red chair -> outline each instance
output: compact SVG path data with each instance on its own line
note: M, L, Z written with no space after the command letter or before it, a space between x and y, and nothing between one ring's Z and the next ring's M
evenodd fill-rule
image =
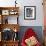
M25 39L29 39L27 38L34 36L37 40L37 35L36 34L32 28L31 28L27 29L27 31L25 33L24 37L22 39L21 46L27 46L25 42ZM41 46L41 45L38 40L36 41L38 41L36 45L34 46Z

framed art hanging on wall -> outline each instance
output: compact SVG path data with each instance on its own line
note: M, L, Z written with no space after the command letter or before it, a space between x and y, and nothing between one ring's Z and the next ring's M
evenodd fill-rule
M24 6L24 19L27 20L35 20L36 18L36 6Z

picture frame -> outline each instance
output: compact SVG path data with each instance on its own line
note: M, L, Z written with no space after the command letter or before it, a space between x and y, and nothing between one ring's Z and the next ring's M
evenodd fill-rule
M11 15L17 15L18 12L15 10L10 10L9 13Z
M9 15L9 10L2 10L2 15Z
M24 6L24 19L27 20L35 20L36 18L36 6Z
M0 42L1 40L1 31L0 33Z
M1 14L0 16L0 25L1 23Z

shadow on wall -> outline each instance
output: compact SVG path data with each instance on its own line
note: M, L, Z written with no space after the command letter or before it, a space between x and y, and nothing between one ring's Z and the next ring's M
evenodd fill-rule
M21 41L25 32L28 28L32 28L34 31L35 32L36 32L38 38L41 43L43 43L43 36L41 35L43 35L42 31L43 33L42 26L21 26L20 29L19 33L19 37L20 41Z

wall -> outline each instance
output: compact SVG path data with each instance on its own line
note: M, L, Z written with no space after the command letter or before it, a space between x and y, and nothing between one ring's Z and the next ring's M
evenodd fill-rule
M43 7L42 4L42 0L37 1L39 0L32 0L34 1L30 0L31 1L27 0L20 0L22 1L18 0L17 1L18 5L20 9L19 10L19 16L20 14L19 18L19 22L20 26L43 26L43 9L42 11ZM36 6L36 20L24 20L24 6ZM15 5L14 1L16 0L8 0L10 1L6 0L0 0L0 6L3 6L1 7L6 6L15 6Z
M43 43L43 39L42 30L42 26L21 26L20 28L19 35L20 43L22 39L24 35L24 34L27 30L28 28L32 28L37 35L38 38L41 43Z
M20 0L17 0L17 2L18 3L17 6L19 6L19 14L20 16L19 16L19 24L20 24L20 26L36 26L36 27L31 27L34 28L36 30L37 34L41 42L42 42L42 39L41 38L43 38L43 28L42 27L41 28L39 26L43 26L43 18L44 16L43 16L43 6L42 6L42 2L43 2L42 0L34 0L32 1L32 0L21 0L21 1ZM36 6L36 20L24 20L24 6ZM15 0L0 0L0 5L1 7L4 7L4 6L7 7L7 6L10 7L10 6L15 6L15 3L14 3ZM23 33L23 31L25 31L24 28L26 29L27 27L24 27L23 28L21 27L22 30L20 31L20 33ZM10 21L10 18L13 18L11 17L9 18ZM13 22L15 22L13 21ZM38 29L40 29L38 30ZM37 27L38 26L38 27ZM21 36L21 35L20 35Z
M43 26L43 12L42 8L43 8L42 4L42 0L37 1L39 0L32 0L34 1L30 0L31 1L27 0L23 0L25 1L22 0L21 1L17 1L21 4L20 13L19 23L20 22L19 24L22 26ZM24 6L36 6L36 20L24 20Z
M44 7L44 26L46 26L46 0L44 0L43 4L44 3L43 7L44 5L43 9Z

